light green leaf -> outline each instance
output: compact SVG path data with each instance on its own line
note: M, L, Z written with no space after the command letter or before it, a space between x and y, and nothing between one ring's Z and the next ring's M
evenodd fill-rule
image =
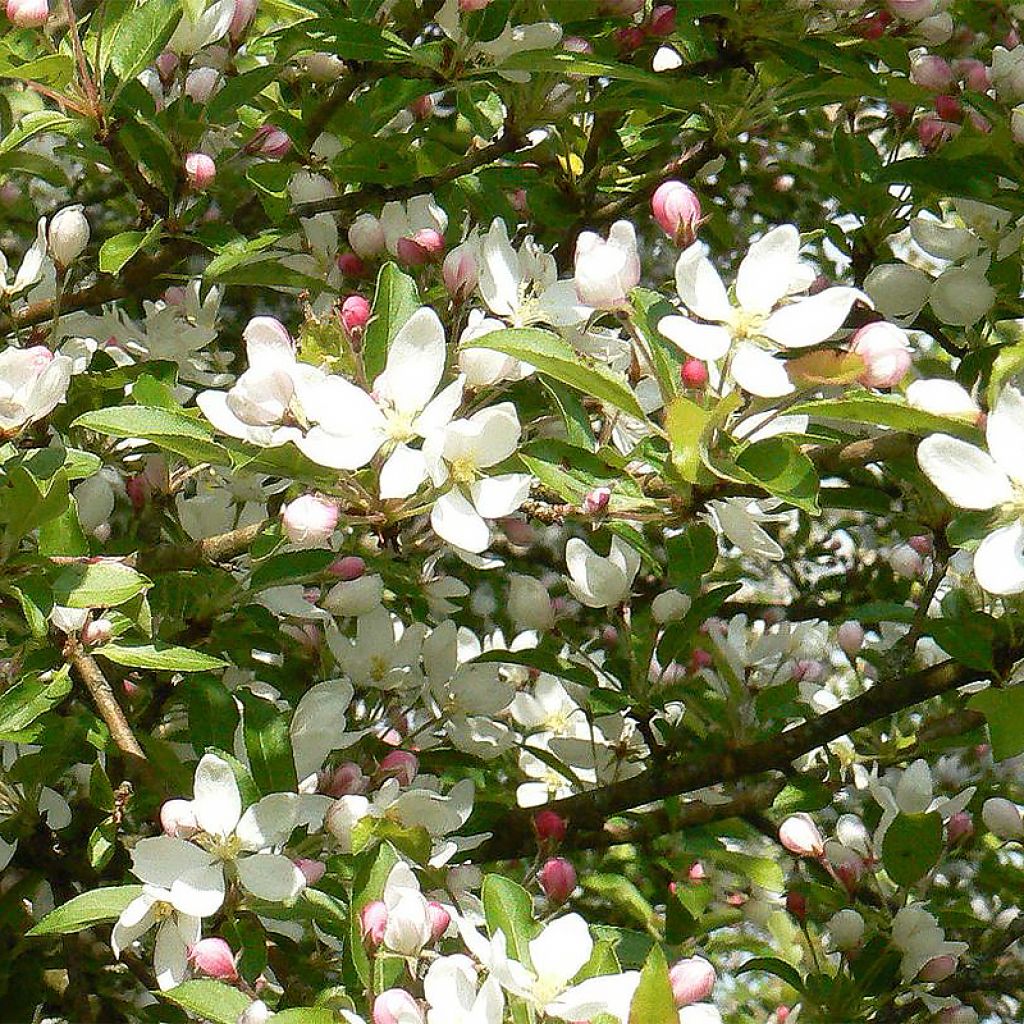
M188 648L164 643L158 643L134 646L111 643L95 648L93 653L118 665L162 671L195 672L208 671L226 667L226 663L222 660Z
M79 128L79 122L55 111L42 110L32 112L23 116L15 127L0 140L0 155L13 151L30 139L43 132L51 131L67 134L69 130Z
M210 462L222 465L230 464L230 457L227 450L212 440L214 433L213 428L204 421L181 412L157 407L135 406L123 406L88 412L78 417L72 425L117 438L141 438L195 462Z
M607 901L634 918L642 926L649 929L654 928L656 921L656 913L650 903L633 883L621 875L610 873L586 873L581 881L584 890L595 893L603 901Z
M1005 688L989 688L972 696L968 702L968 707L983 714L987 721L994 760L1001 761L1024 753L1024 684Z
M185 983L160 993L162 997L207 1021L211 1024L237 1024L238 1019L250 1004L251 999L235 988L213 979L200 979L183 982Z
M640 981L631 1003L628 1024L678 1024L678 1013L673 996L666 959L659 944L654 944L641 973Z
M182 15L181 5L175 0L147 0L143 4L131 11L117 23L108 51L110 66L121 82L122 86L135 80L163 49L173 33Z
M48 914L26 933L31 936L37 936L74 933L103 922L115 920L130 903L143 893L143 885L129 885L94 889L77 896Z
M680 395L671 401L666 410L665 425L670 441L672 464L681 477L689 483L695 483L700 480L702 473L701 447L704 435L711 421L711 414L689 398Z
M755 482L773 495L811 514L820 512L817 501L819 479L814 466L793 441L784 437L770 437L749 445L736 457L736 465Z
M116 561L103 561L94 563L70 565L60 573L53 585L54 600L59 604L71 608L115 607L128 601L152 585L150 580L128 566Z
M529 942L537 935L538 927L533 918L533 902L529 892L510 879L494 873L484 877L482 889L482 897L488 932L492 937L499 929L506 937L509 956L529 966Z
M961 420L937 415L910 407L902 399L854 391L849 397L803 402L788 410L791 415L807 415L818 418L870 425L874 427L885 427L924 436L938 431L963 437L969 440L979 440L980 436L977 428Z
M383 371L388 350L395 335L421 304L415 279L401 271L392 261L383 265L378 275L371 316L364 333L362 354L367 377L372 380Z
M936 811L920 814L899 814L886 830L882 846L882 858L885 869L894 882L902 886L913 886L935 866L944 849L942 816Z
M159 237L164 222L158 219L146 232L138 231L126 231L113 236L104 242L99 251L99 268L103 273L116 274L140 251Z
M17 733L28 727L31 723L63 701L72 690L68 667L64 665L50 682L43 682L37 678L24 679L8 689L0 697L0 735Z
M243 736L254 779L262 794L296 791L297 783L293 752L287 723L274 704L257 696L249 690L238 690L236 694L244 706Z

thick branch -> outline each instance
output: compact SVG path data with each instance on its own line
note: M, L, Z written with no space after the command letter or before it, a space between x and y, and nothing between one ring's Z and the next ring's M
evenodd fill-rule
M570 821L572 828L600 832L610 816L673 796L774 769L786 769L798 758L829 742L914 705L991 675L985 670L970 668L950 660L902 678L879 684L828 713L765 740L731 750L717 752L703 758L679 759L624 781L556 801L544 806ZM519 857L535 845L531 821L541 808L513 810L503 822L501 831L473 853L478 862ZM1002 653L1004 663L1021 657L1020 650Z
M235 530L186 545L165 545L146 552L140 552L137 561L138 570L147 573L162 572L195 568L207 563L227 560L246 551L267 525L268 521L264 520Z

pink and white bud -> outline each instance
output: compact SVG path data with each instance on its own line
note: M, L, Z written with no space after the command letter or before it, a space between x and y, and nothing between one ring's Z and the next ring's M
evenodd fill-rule
M621 220L614 223L610 229L607 240L592 232L581 232L576 243L574 278L577 295L582 303L596 309L615 310L627 307L629 294L639 283L641 269L634 226L629 221Z
M255 17L258 4L257 0L235 0L232 17L228 29L229 39L233 46L237 47L243 39Z
M111 621L105 618L99 618L88 622L83 627L80 634L82 642L87 645L103 644L111 638L113 627Z
M853 659L858 655L863 646L865 635L864 627L854 619L841 624L837 632L837 640L840 647L849 659Z
M568 52L583 54L589 54L593 53L593 46L591 42L585 38L573 36L569 36L562 39L562 49Z
M356 340L362 337L366 326L371 316L371 305L365 297L357 294L349 295L342 303L339 312L340 319L343 327L349 338Z
M661 4L653 8L646 28L649 34L660 37L671 35L676 29L676 12L675 7L669 4Z
M708 1000L714 988L717 976L714 968L709 961L699 955L677 961L669 970L669 978L676 1007L680 1008Z
M154 61L159 79L166 90L173 82L178 70L180 63L178 55L170 51L163 51Z
M951 846L965 842L973 836L975 830L971 814L965 810L951 816L946 824L947 840Z
M245 147L246 152L252 155L258 155L273 159L279 159L287 155L293 146L286 132L274 125L267 124L259 127L253 138Z
M459 301L466 299L476 288L479 280L479 265L475 246L468 243L462 243L447 254L442 265L442 276L446 289L453 298Z
M996 836L1003 839L1019 840L1024 838L1024 819L1018 806L1008 799L997 797L986 800L982 809L982 819L987 828Z
M567 830L567 820L552 810L542 810L535 815L533 822L536 834L540 842L561 842L565 838Z
M913 550L923 557L930 556L934 550L934 541L931 535L916 535L908 538L907 543Z
M902 544L892 548L888 559L893 570L900 577L911 579L920 577L924 570L924 562L921 556L908 544Z
M893 21L893 16L887 11L880 11L862 20L854 26L854 30L858 35L867 40L877 40L883 36Z
M216 164L210 156L197 152L193 152L186 155L184 162L184 168L187 182L190 188L196 191L203 191L210 187L216 178Z
M953 86L956 79L952 66L943 58L936 55L927 55L917 58L912 62L910 75L913 82L921 87L934 92L945 92Z
M902 20L914 22L920 21L935 14L937 7L937 0L886 0L886 6L889 12L895 17Z
M362 577L366 570L366 563L361 557L349 555L341 558L331 563L328 567L328 572L332 575L337 577L343 581L350 582Z
M318 860L306 858L299 858L292 861L300 871L306 880L307 885L316 885L324 876L326 872L326 864Z
M252 1001L237 1019L236 1024L267 1024L272 1019L273 1014L269 1007L261 1000L256 1000Z
M160 824L165 835L175 838L187 839L199 831L199 827L192 802L184 799L172 799L163 803L160 809Z
M238 979L238 972L231 949L226 941L217 937L202 938L188 949L188 960L194 968L215 979L226 981L234 981Z
M365 942L375 947L380 945L386 931L388 920L388 911L384 901L378 900L365 905L360 912L360 921L361 933Z
M364 775L360 766L352 762L346 762L330 772L321 773L318 779L318 792L337 798L350 795L360 795L366 793L369 788L369 779Z
M680 368L680 378L685 387L694 390L703 390L708 384L710 376L706 362L702 360L691 357L686 359Z
M422 1010L414 998L407 992L401 989L389 989L378 995L374 1002L372 1016L372 1024L424 1024L425 1019Z
M898 327L885 321L878 321L862 327L854 334L850 348L864 362L864 369L858 379L865 387L880 388L890 388L899 383L910 369L912 359L909 340L905 332Z
M558 905L565 903L577 886L577 872L571 863L564 858L550 858L542 867L538 873L538 880L542 890L549 900Z
M302 548L323 547L327 545L337 526L339 515L338 507L334 502L323 499L311 494L301 496L282 508L282 524L289 541Z
M953 62L952 69L957 78L964 83L964 87L968 90L983 93L987 92L991 87L991 81L988 67L980 60L973 58L967 58Z
M188 73L185 84L185 94L196 103L205 104L215 92L221 76L219 71L212 67L201 67L193 70Z
M439 261L444 253L445 247L444 239L440 232L433 228L422 228L412 236L399 239L396 246L396 254L399 260L409 267L421 266Z
M402 750L394 750L381 760L379 767L379 774L396 778L401 786L410 786L418 774L419 768L419 759L414 753Z
M336 258L336 264L343 275L347 277L360 278L367 276L367 269L366 265L362 259L354 253L350 252L340 253Z
M430 924L432 941L436 942L445 934L451 922L451 915L443 905L436 901L429 901L427 905L427 913Z
M386 246L385 234L382 225L378 218L368 213L358 215L349 228L347 235L349 244L356 255L363 259L373 259L382 253Z
M950 977L955 973L957 966L957 961L954 957L947 955L940 955L931 959L923 966L918 975L918 979L925 982L940 982Z
M6 13L8 18L16 28L31 28L40 27L45 24L49 16L49 8L47 0L7 0L6 7Z
M918 121L917 130L919 140L926 150L933 150L950 141L959 132L959 126L943 120L936 116L928 115Z
M703 882L707 877L707 873L701 861L697 861L688 869L687 878L690 883L697 884Z
M597 515L604 512L607 508L609 504L611 495L611 489L607 487L599 487L591 490L584 497L581 506L583 514L591 516Z
M58 267L67 268L82 254L88 244L90 236L90 228L81 204L62 208L51 220L47 232L48 252Z
M699 198L694 190L679 180L670 180L659 185L652 196L651 207L654 219L666 234L670 238L679 246L686 247L693 243L702 220L702 210Z
M782 845L789 851L799 856L814 857L821 857L824 852L824 842L820 832L811 817L805 813L799 813L790 816L784 820L779 829L779 839Z

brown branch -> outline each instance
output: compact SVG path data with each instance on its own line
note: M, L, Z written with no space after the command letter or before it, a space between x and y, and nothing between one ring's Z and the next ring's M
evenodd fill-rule
M115 169L143 206L142 217L144 221L149 220L152 213L167 217L170 207L170 200L143 175L135 160L125 147L119 136L118 129L115 125L109 129L100 131L97 138L107 151Z
M829 742L920 703L974 681L990 677L993 673L959 664L950 660L902 678L879 684L828 713L765 740L742 747L715 752L703 758L681 757L627 780L552 802L542 808L520 809L509 813L502 823L501 831L474 852L475 861L491 861L522 856L536 844L531 823L540 809L550 809L569 821L573 830L602 831L608 818L621 812L706 787L771 770L786 769L798 758ZM1020 658L1024 650L997 651L997 664L1005 666Z
M86 687L100 715L108 727L116 745L131 765L138 767L147 761L146 755L136 738L122 710L110 685L93 657L76 645L70 652L69 661Z
M267 519L259 522L189 544L181 545L166 545L147 551L140 552L136 562L139 570L145 573L162 572L195 568L207 563L227 560L246 551L268 524Z

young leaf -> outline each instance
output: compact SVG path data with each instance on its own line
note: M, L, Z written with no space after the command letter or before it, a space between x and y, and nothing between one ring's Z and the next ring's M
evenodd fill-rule
M654 944L641 973L640 981L631 1003L628 1024L678 1024L678 1011L676 1007L668 972L668 966L660 945Z
M85 892L53 910L26 933L31 936L37 936L74 933L104 922L115 920L130 903L143 893L143 885L128 885L126 886L102 887Z
M899 814L886 831L882 847L882 858L885 869L894 882L902 886L911 886L916 883L935 866L944 849L942 817L935 811L921 814Z
M251 1002L250 998L237 989L222 982L211 979L199 979L188 981L162 992L161 996L211 1024L235 1024Z
M286 720L272 703L259 697L247 690L240 690L236 692L244 707L243 735L252 770L252 775L261 793L294 792L298 786L290 737Z
M114 643L109 643L95 649L93 653L120 665L161 671L200 672L226 667L226 663L222 660L188 648L158 642L154 644L131 646Z
M151 581L123 563L112 561L103 561L89 564L73 564L63 570L54 582L52 595L58 604L72 608L115 607L130 600L151 586Z

